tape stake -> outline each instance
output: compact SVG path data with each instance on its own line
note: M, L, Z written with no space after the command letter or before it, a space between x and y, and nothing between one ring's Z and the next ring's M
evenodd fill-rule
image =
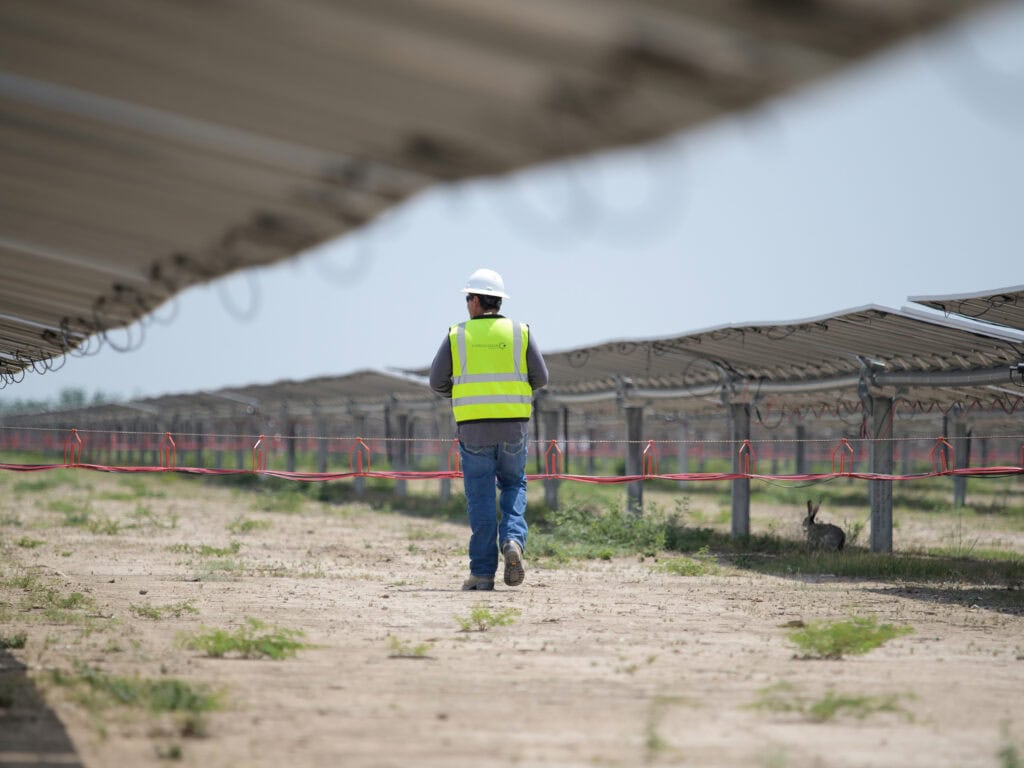
M254 444L252 450L252 472L266 471L266 440L265 435L261 434L258 439Z
M364 475L370 471L370 461L371 455L368 447L361 437L357 437L350 453L350 470L358 475ZM363 464L363 458L365 454L366 460L366 466L364 471Z
M447 457L448 467L448 471L457 473L461 471L461 457L459 449L459 442L457 439L453 439L449 448Z
M756 464L753 450L749 440L744 440L738 450L738 462L741 474L752 475L752 469Z
M77 430L73 428L67 437L64 442L64 462L65 466L76 466L81 464L81 455L83 442Z
M833 450L831 455L832 461L832 474L848 474L853 471L854 463L854 451L847 438L841 438L839 445ZM846 468L847 455L849 458L849 469ZM837 471L837 457L839 464Z
M552 475L562 475L562 452L558 445L557 440L551 440L545 452L545 465L547 474Z
M649 477L658 474L658 462L659 458L657 449L653 440L649 440L642 454L642 476Z
M955 456L953 447L944 436L936 439L935 443L930 452L933 468L938 474L949 474L951 470L951 466L955 468ZM948 449L948 456L947 451L943 448Z
M165 432L159 448L161 466L167 469L172 469L176 467L176 444L170 432Z

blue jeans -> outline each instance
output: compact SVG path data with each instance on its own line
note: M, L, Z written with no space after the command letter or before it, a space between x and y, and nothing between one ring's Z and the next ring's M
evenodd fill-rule
M471 534L469 543L470 573L477 576L493 577L497 570L499 555L497 545L514 539L525 550L528 526L525 519L527 482L525 469L529 442L525 436L521 441L488 445L466 445L460 439L460 454ZM495 504L495 488L496 484L501 518L498 522Z

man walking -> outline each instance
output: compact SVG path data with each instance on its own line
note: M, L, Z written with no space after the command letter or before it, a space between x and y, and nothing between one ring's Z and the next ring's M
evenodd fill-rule
M521 584L525 577L523 558L527 535L526 510L528 426L532 411L533 391L547 385L548 369L527 325L499 315L503 298L508 298L501 275L489 269L475 270L463 288L470 320L451 326L431 365L429 386L440 395L450 398L457 427L471 533L469 544L470 576L462 586L462 590L492 590L498 563L499 542L504 564L504 582L511 587ZM495 483L498 490L499 524L495 507Z

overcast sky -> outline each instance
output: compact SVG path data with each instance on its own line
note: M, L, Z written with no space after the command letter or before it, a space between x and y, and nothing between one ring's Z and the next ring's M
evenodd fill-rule
M980 291L1024 283L1024 4L1019 1L928 39L911 42L838 77L760 107L649 146L522 172L513 176L436 188L407 203L367 228L269 269L253 270L186 291L144 323L146 336L131 352L103 351L0 390L0 401L53 398L67 387L129 398L348 373L365 368L417 367L429 364L449 325L466 317L461 288L470 272L484 266L498 270L506 281L505 313L529 323L543 350L556 351L617 338L667 336L730 323L798 320L869 304L902 307L909 296ZM138 328L114 336L119 345L140 339Z

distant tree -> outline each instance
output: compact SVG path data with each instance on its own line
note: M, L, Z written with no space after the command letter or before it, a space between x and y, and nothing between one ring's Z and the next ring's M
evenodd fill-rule
M65 410L81 408L85 406L87 401L85 390L77 388L62 389L58 397L57 408L61 410Z
M68 388L62 390L55 400L20 399L11 401L0 400L0 414L16 414L46 412L56 410L68 410L109 403L117 401L117 397L98 390L89 397L84 389L78 388Z

